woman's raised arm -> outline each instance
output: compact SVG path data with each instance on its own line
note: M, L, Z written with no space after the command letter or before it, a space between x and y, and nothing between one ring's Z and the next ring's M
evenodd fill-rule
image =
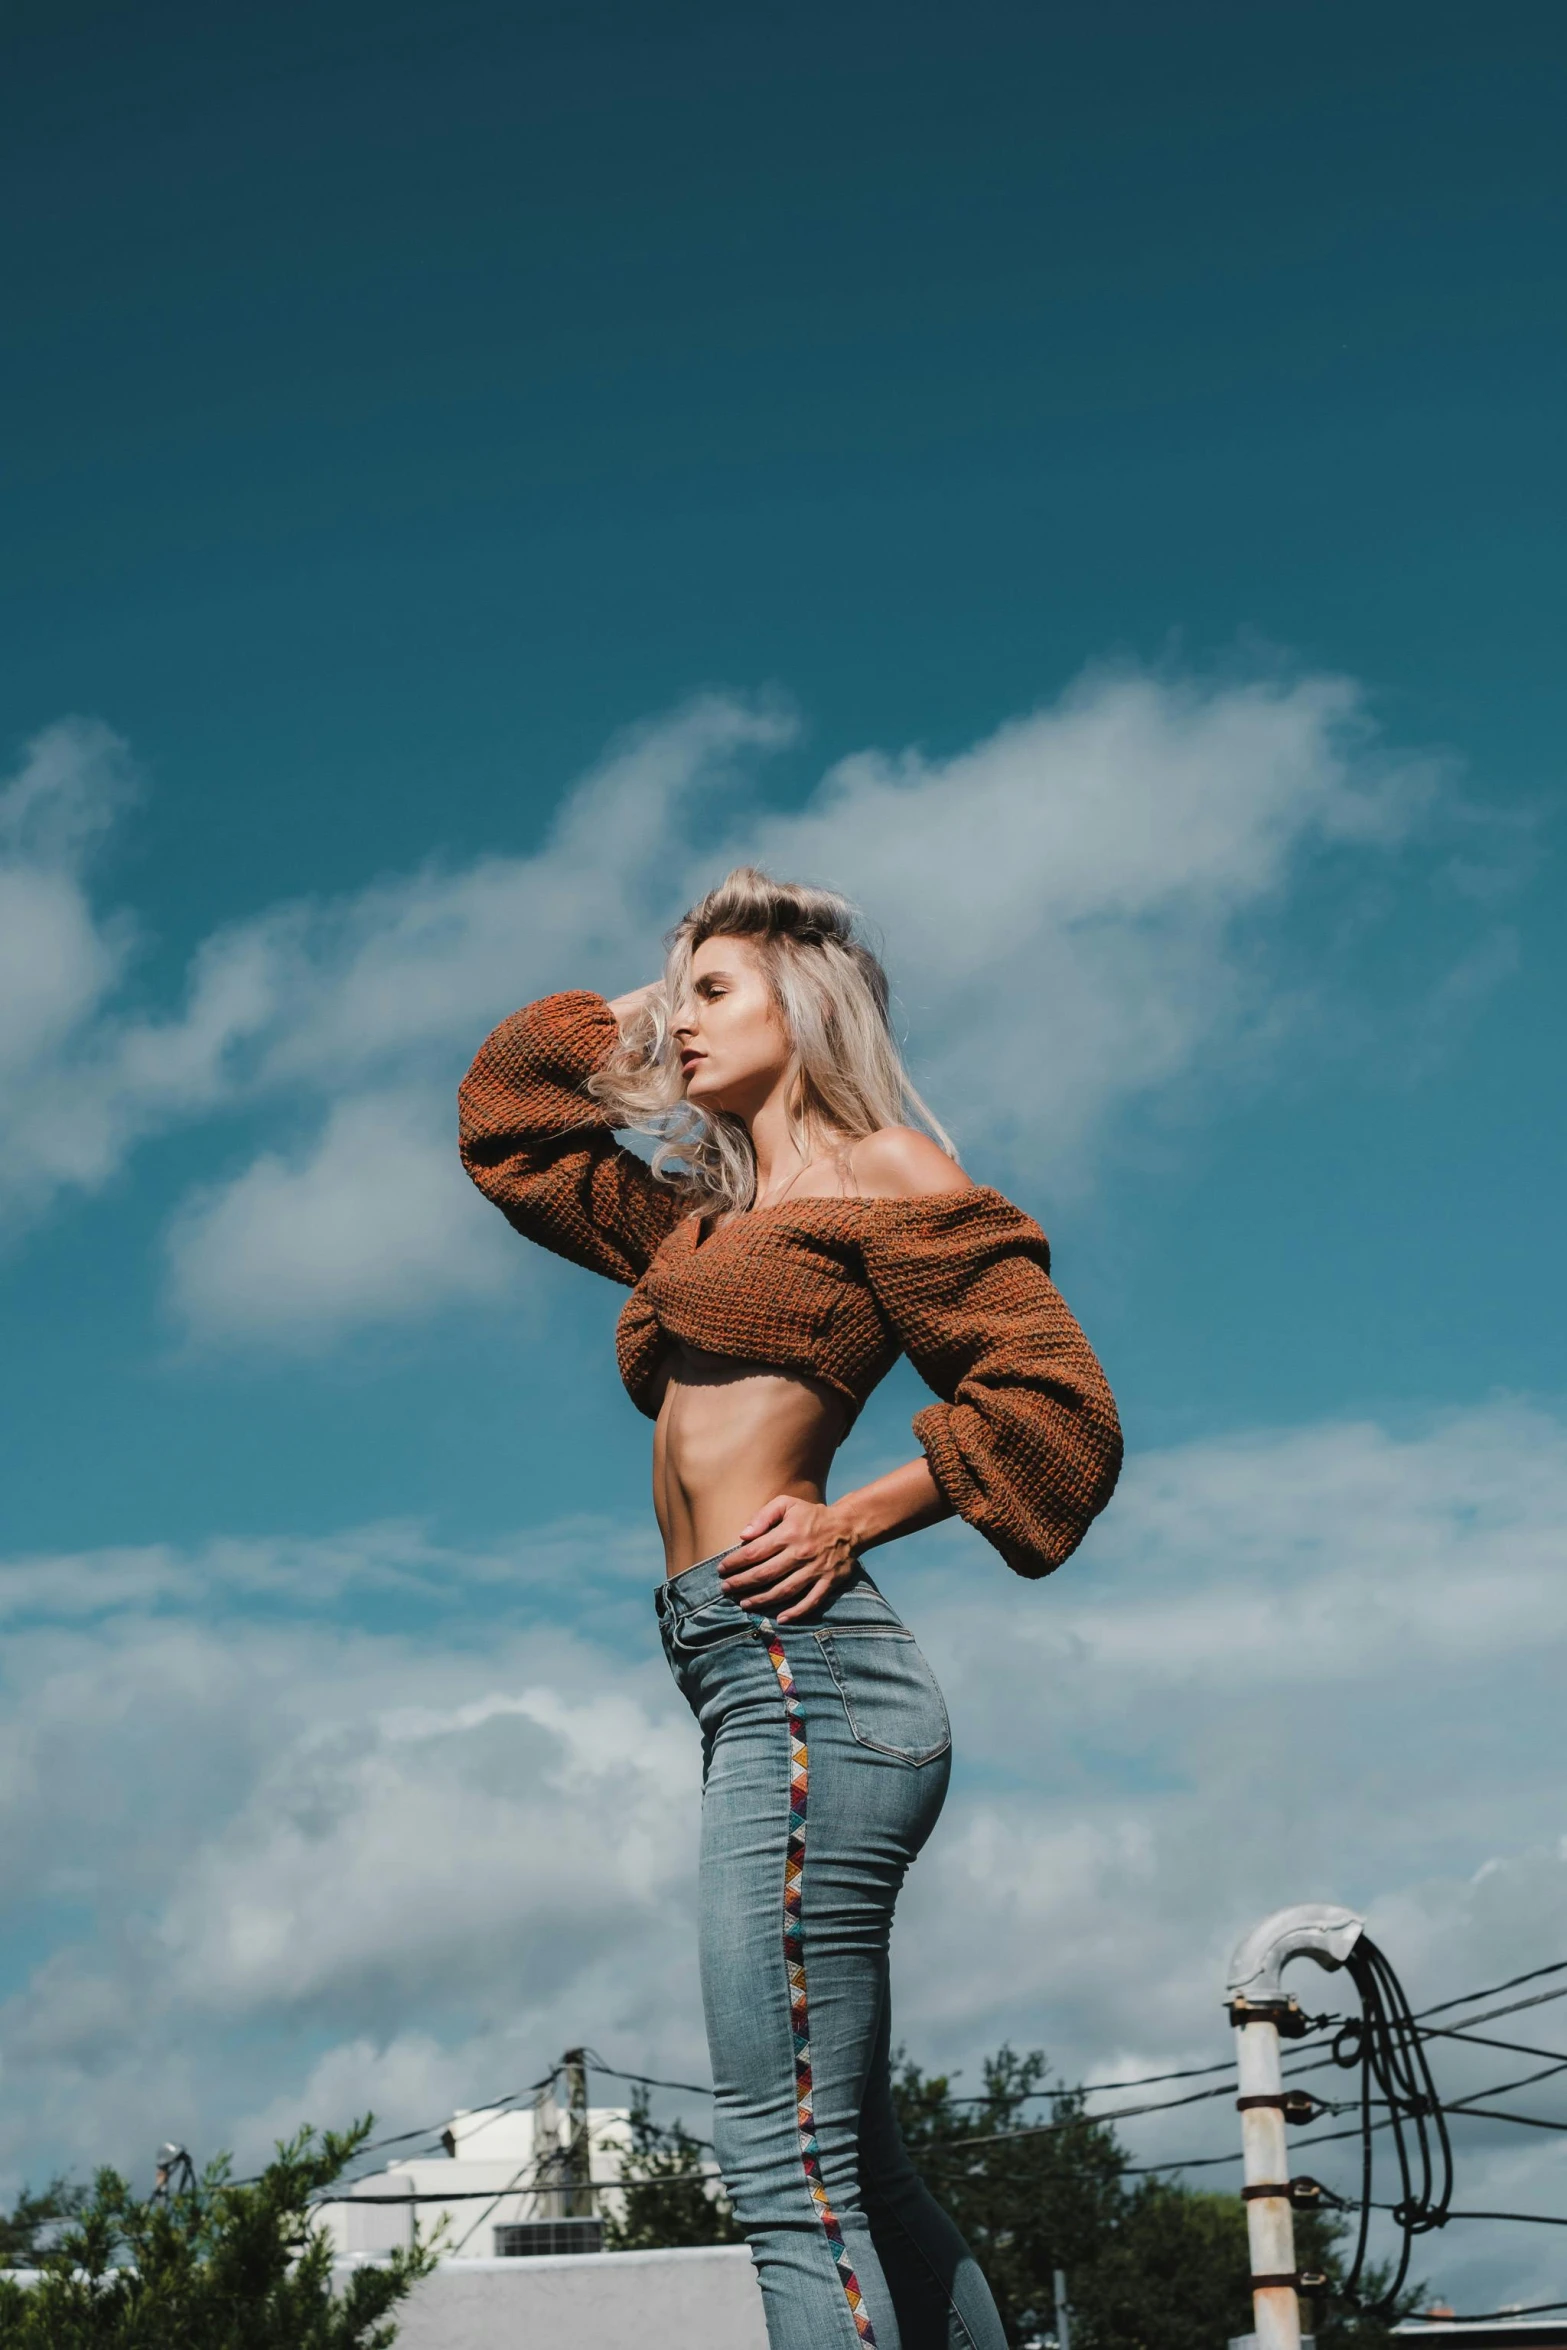
M620 1040L622 1013L595 992L571 991L542 999L503 1021L481 1048L459 1091L460 1153L471 1179L523 1235L583 1266L631 1287L641 1277L657 1248L685 1211L678 1194L656 1180L641 1159L616 1142L606 1110L585 1091L586 1080L602 1067ZM638 1009L648 990L619 1002Z

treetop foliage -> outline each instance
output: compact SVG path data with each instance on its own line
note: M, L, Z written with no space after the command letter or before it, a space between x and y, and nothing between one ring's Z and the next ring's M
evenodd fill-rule
M435 2260L435 2245L417 2242L380 2263L353 2270L335 2292L330 2244L314 2225L311 2204L335 2182L370 2132L368 2117L344 2133L299 2131L253 2181L234 2181L222 2157L189 2186L143 2201L112 2169L100 2171L89 2191L55 2182L40 2196L23 2195L0 2236L7 2265L37 2270L31 2285L0 2273L0 2342L9 2350L389 2350L397 2331L391 2312Z

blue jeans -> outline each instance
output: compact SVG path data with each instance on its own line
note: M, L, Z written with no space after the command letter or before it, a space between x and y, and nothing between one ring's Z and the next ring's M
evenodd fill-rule
M947 1790L951 1743L943 1697L913 1638L863 1570L811 1621L778 1627L725 1596L712 1558L669 1581L656 1599L670 1669L702 1728L704 1763L699 1925L702 1987L715 2090L715 2145L725 2184L757 2265L771 2350L1005 2350L1005 2337L986 2283L961 2235L916 2175L897 2128L891 2097L888 1950L893 1907L906 1870L935 1824Z

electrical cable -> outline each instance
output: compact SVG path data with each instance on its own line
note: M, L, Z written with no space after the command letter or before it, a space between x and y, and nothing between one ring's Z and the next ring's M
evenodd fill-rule
M1417 2020L1486 1998L1554 1973L1567 1971L1567 1959L1546 1964L1470 1994L1456 1996L1418 2011Z
M442 2121L368 2140L355 2149L353 2159L415 2140L430 2142L432 2152L435 2145L444 2145L440 2133L449 2128L453 2116L449 2113ZM558 2066L526 2087L470 2108L463 2109L463 2118L489 2113L496 2113L547 2087L559 2071ZM227 2182L234 2185L257 2184L256 2177ZM353 2185L354 2179L337 2182L340 2186ZM354 2178L374 2175L373 2172L358 2172Z
M1567 2309L1567 2300L1548 2303L1526 2305L1485 2313L1465 2313L1439 2322L1446 2324L1483 2324L1554 2312Z
M500 2191L474 2219L452 2248L451 2257L458 2257L476 2231L507 2196L520 2191L527 2191L538 2184L538 2175L547 2163L547 2158L534 2157L531 2161L522 2165L507 2186ZM531 2174L524 2185L524 2173Z
M1547 2119L1510 2113L1502 2110L1477 2107L1462 2107L1450 2110L1467 2117L1491 2119L1555 2133L1567 2132L1567 2121Z
M1048 2086L1017 2094L1022 2097L1057 2099L1125 2091L1185 2079L1193 2079L1235 2070L1231 2057L1206 2065L1106 2082ZM641 2086L706 2097L713 2095L712 2085L660 2077L610 2065L591 2048L583 2051L589 2069L610 2078ZM1567 1959L1536 1969L1481 1990L1442 2002L1418 2012L1421 2017L1469 2004L1553 1972L1567 1970ZM950 2100L954 2104L977 2105L1009 2102L1003 2093L981 2094ZM1322 2068L1338 2060L1331 2056L1303 2065L1294 2063L1287 2068L1287 2077L1293 2078ZM1308 2040L1317 2030L1342 2029L1344 2018L1330 2016L1313 2020L1313 2031L1301 2037ZM1453 2027L1438 2027L1440 2036L1458 2037ZM1092 2117L1105 2119L1132 2118L1129 2114ZM1566 1989L1545 1995L1548 1999L1567 1995ZM1554 2054L1518 2047L1518 2053ZM1544 2002L1515 2002L1515 2008ZM1171 2106L1187 2101L1170 2100ZM1472 2017L1471 2023L1488 2019Z
M1005 2141L1057 2134L1080 2123L1098 2124L1139 2117L1152 2113L1181 2108L1230 2094L1231 2084L1226 2082L1215 2088L1189 2093L1182 2097L1116 2109L1094 2114L1078 2113L1040 2125L1029 2125L1023 2129L971 2136L951 2141L954 2146L970 2147Z
M1235 2071L1233 2057L1210 2064L1128 2079L1096 2083L1061 2084L1015 2093L981 2093L949 2100L953 2105L978 2105L1006 2103L1027 2098L1061 2098L1115 2092ZM664 2079L610 2066L590 2056L588 2069L637 2085L707 2096L714 2094L711 2085Z
M1104 2082L1049 2086L1018 2092L977 2093L948 2100L952 2105L988 2105L1048 2097L1052 2098L1116 2092L1208 2076L1221 2071L1234 2072L1234 2058L1230 2057L1215 2063L1146 2076Z
M592 2051L584 2051L587 2069L609 2078L621 2080L636 2085L711 2097L714 2093L711 2084L704 2085L655 2077L614 2067L597 2058Z
M1362 1933L1348 1956L1345 1966L1361 1996L1361 2016L1341 2026L1332 2048L1337 2063L1360 2072L1361 2189L1356 2247L1340 2296L1353 2308L1389 2318L1408 2271L1416 2238L1446 2224L1453 2186L1452 2145L1420 2030L1398 1978L1382 1952ZM1392 2211L1401 2239L1395 2275L1370 2303L1361 2293L1373 2200L1374 2132L1379 2126L1392 2131L1402 2193ZM1386 2119L1378 2126L1371 2117L1374 2099L1386 2105Z
M1535 2045L1511 2042L1453 2027L1435 2027L1421 2036L1428 2038L1440 2037L1514 2053L1550 2058L1567 2066L1567 2054L1561 2051L1546 2050Z
M1046 2088L1026 2093L1036 2097L1062 2097L1117 2092L1233 2070L1232 2057L1208 2065L1108 2082ZM591 2049L584 2052L590 2069L633 2084L702 2096L712 2096L711 2084L666 2079L608 2065ZM1417 2019L1482 2000L1554 1972L1567 1971L1567 1959L1534 1969L1487 1988L1446 2000L1418 2012ZM449 2123L450 2115L438 2122L371 2140L355 2152L366 2153L436 2135ZM500 2110L538 2092L555 2077L553 2070L521 2089L464 2110L468 2115ZM1495 2013L1509 2013L1567 1995L1567 1986L1535 1999L1519 2002ZM1289 2078L1321 2067L1315 2063L1288 2067ZM1458 2037L1456 2028L1439 2026L1431 2036ZM979 2096L952 2101L971 2104L993 2102L989 2097ZM1341 2018L1322 2018L1321 2028L1342 2027ZM1469 2017L1466 2028L1491 2017ZM1519 2046L1517 2053L1551 2054Z
M492 2100L462 2110L464 2120L480 2114L499 2111L539 2092L553 2081L560 2068L556 2067L525 2087ZM368 2141L356 2152L367 2153L417 2138L438 2137L441 2131L449 2127L453 2117L450 2113L438 2122Z
M1567 2216L1523 2213L1517 2212L1460 2212L1449 2213L1449 2219L1464 2221L1495 2221L1550 2225L1567 2227Z
M1500 2006L1484 2010L1481 2014L1464 2019L1466 2027L1520 2012L1567 1997L1567 1986L1560 1986L1552 1990L1532 1995L1526 1999L1504 2003ZM1438 2036L1446 2027L1430 2027L1430 2036Z

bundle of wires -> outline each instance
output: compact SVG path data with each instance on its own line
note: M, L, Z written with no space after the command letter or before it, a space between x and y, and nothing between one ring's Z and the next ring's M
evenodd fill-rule
M1332 2045L1335 2063L1360 2072L1361 2189L1356 2247L1342 2293L1352 2307L1382 2317L1390 2316L1409 2270L1415 2239L1447 2224L1453 2188L1452 2152L1445 2117L1425 2052L1425 2039L1391 1964L1368 1936L1361 1934L1345 1965L1360 1995L1361 2015L1341 2025ZM1375 2105L1381 2106L1391 2128L1401 2188L1391 2213L1401 2239L1396 2271L1386 2289L1368 2301L1362 2293L1373 2196Z

